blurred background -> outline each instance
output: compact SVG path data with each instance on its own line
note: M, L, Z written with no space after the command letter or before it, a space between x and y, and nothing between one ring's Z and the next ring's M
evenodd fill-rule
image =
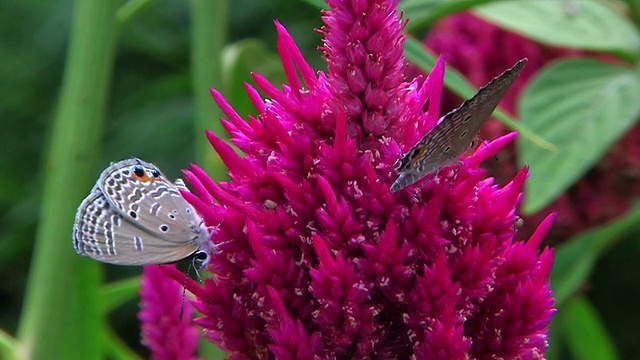
M447 62L447 86L452 90L443 99L443 111L451 110L474 91L468 85L479 87L524 56L530 59L524 72L501 106L505 119L519 119L526 127L519 143L485 164L500 183L505 184L523 164L531 165L532 175L527 190L532 192L522 209L523 224L520 239L526 239L544 215L556 210L559 216L546 244L556 246L557 257L552 285L558 293L559 312L553 322L550 359L640 359L638 336L640 282L638 269L640 212L635 202L640 190L640 131L636 125L640 108L640 81L638 77L640 1L588 0L506 1L501 4L484 1L405 0L400 5L408 19L407 57L415 64L407 67L408 77L426 73L435 56L445 54ZM72 217L53 235L39 228L41 217L48 214L42 201L50 155L69 47L76 3L72 1L0 1L0 322L0 359L22 327L27 288L40 286L30 276L36 239L55 236L62 251L72 253L71 239ZM117 34L101 128L89 169L84 169L77 191L85 196L102 169L111 162L135 156L154 163L173 180L192 162L198 162L218 180L224 180L227 172L205 148L203 128L219 129L217 107L211 99L209 116L199 113L194 88L198 74L194 69L194 11L199 2L155 1L118 2ZM314 69L327 70L318 50L322 37L313 30L321 26L320 1L242 0L227 3L220 34L212 34L223 47L211 64L218 67L219 77L205 86L218 88L243 117L253 112L241 84L250 80L250 71L261 73L278 85L284 78L276 51L275 18L284 24ZM130 358L150 356L140 342L136 292L141 268L95 265L105 285L130 280L107 317L111 329L130 351ZM510 130L502 121L492 120L483 128L481 139L491 139ZM81 199L75 196L68 203L50 204L75 210ZM64 145L73 148L76 144L71 140ZM544 147L549 143L557 152Z

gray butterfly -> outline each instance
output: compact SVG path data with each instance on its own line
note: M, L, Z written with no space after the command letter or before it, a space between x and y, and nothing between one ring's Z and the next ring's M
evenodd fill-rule
M186 189L180 179L175 184L171 182L152 164L133 158L114 163L104 170L90 194L86 197L77 210L73 231L73 244L77 253L102 262L119 265L142 265L171 263L193 256L200 269L209 263L211 253L216 252L216 247L211 241L211 235L204 222L193 207L181 196L179 189Z
M391 191L395 192L415 183L430 173L456 161L471 145L476 134L480 128L493 112L502 98L511 86L527 62L526 58L517 62L514 66L507 70L484 86L470 99L463 102L461 106L445 115L438 124L404 155L399 161L396 171L399 175L391 187Z

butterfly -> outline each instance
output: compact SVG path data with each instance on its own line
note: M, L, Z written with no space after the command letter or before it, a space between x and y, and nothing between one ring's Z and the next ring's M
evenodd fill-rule
M395 170L399 175L391 187L392 192L398 191L417 182L429 174L446 165L453 163L471 146L476 135L480 128L493 112L502 98L518 76L528 60L524 58L485 85L470 99L463 102L461 106L445 115L433 129L428 133L400 159Z
M142 265L172 263L192 256L197 268L205 267L210 262L210 254L217 253L217 248L211 241L211 233L198 213L182 196L179 190L187 190L182 181L170 182L156 166L135 158L115 162L104 170L90 193L82 202L77 211L73 228L73 244L77 253L101 262L119 265Z

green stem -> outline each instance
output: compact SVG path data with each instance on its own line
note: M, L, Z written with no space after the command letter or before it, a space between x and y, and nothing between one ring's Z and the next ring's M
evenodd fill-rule
M227 40L228 12L228 4L226 0L192 0L191 4L193 24L192 31L191 59L193 92L195 107L195 126L196 162L210 173L214 179L226 179L226 169L219 156L213 151L205 135L205 130L210 129L217 134L221 135L224 131L219 121L222 116L221 112L212 100L209 89L214 88L222 91L222 63L221 54ZM199 356L209 359L224 359L227 355L208 341L203 339L200 343Z
M210 173L214 179L222 180L227 178L225 168L219 156L213 151L204 133L207 128L220 135L224 132L219 120L222 116L221 112L212 100L209 89L214 88L222 91L221 53L226 41L228 20L228 4L226 0L211 1L207 0L192 0L192 45L191 60L193 83L193 93L195 105L196 153L196 162Z
M12 336L0 329L0 358L8 360L18 359L18 351L20 350L18 342Z
M76 207L88 192L95 174L93 166L102 132L106 102L114 58L116 26L115 17L118 1L114 0L79 1L75 5L69 48L59 103L53 125L49 152L45 155L44 182L40 218L26 297L18 335L27 357L35 359L100 359L103 351L102 321L99 294L100 277L98 264L81 258L72 250L71 235Z

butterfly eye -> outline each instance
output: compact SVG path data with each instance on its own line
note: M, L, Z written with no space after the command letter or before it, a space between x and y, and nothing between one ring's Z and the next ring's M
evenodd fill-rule
M205 267L209 264L210 258L210 256L208 252L204 250L198 250L193 254L193 258L192 263L195 269L199 270Z

